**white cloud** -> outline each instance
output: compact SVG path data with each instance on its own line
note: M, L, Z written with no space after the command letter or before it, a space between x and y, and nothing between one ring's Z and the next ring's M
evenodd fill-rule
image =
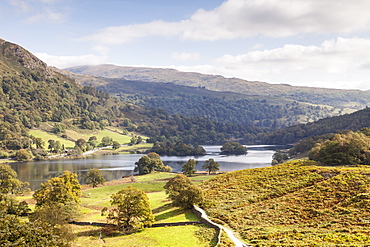
M65 13L59 12L55 12L49 9L45 9L45 10L26 19L25 22L30 23L35 23L44 22L51 23L49 22L56 23L61 23L66 21L67 16Z
M50 66L54 66L61 69L80 65L94 65L103 64L107 62L107 58L104 56L98 56L91 54L84 55L78 56L58 56L50 55L46 53L35 53L36 56L40 59L45 62Z
M328 0L229 0L213 10L208 11L200 9L193 14L189 19L177 22L154 21L147 23L122 26L114 26L105 28L90 36L82 38L85 40L91 40L111 44L121 44L149 36L177 36L183 39L194 40L213 40L243 38L261 35L271 37L285 37L294 36L300 34L321 34L344 33L356 31L368 31L370 28L370 15L367 13L370 8L370 1L366 0L357 0L356 3L346 0L338 0L334 1Z
M172 54L172 58L178 61L196 60L199 60L201 57L202 56L198 53L192 53L180 52L176 52Z
M10 6L12 6L18 12L22 13L24 15L23 20L26 23L38 23L42 22L51 23L61 23L67 21L68 12L66 6L65 8L65 3L59 4L60 0L7 0Z
M8 0L9 4L17 9L17 11L21 12L22 13L26 13L30 11L31 9L31 7L26 1L22 0Z
M229 77L237 77L252 81L263 81L271 83L287 83L299 86L308 86L338 88L360 88L366 90L370 89L370 71L369 67L370 61L370 39L356 38L338 38L335 40L328 40L324 42L319 46L288 45L275 49L268 50L252 51L245 54L237 55L225 55L215 60L211 66L177 67L178 69L186 71L195 71L203 73L215 74L219 74Z

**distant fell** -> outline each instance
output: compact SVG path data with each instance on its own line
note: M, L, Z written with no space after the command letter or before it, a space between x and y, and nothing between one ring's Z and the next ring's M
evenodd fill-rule
M83 66L68 68L66 70L76 73L98 76L109 78L120 78L128 80L132 80L152 82L170 83L195 87L204 87L207 89L215 91L227 91L240 93L250 95L265 95L286 98L308 103L319 104L355 109L360 109L366 107L370 101L370 92L357 90L347 90L291 86L286 84L271 84L263 82L251 81L235 78L228 78L218 75L208 75L199 73L187 72L181 72L174 69L151 68L137 67L130 67L118 66L106 64L107 65Z
M178 114L186 116L205 116L215 121L228 122L275 129L300 123L304 123L345 112L351 111L351 109L339 109L331 106L317 105L305 102L297 102L293 100L279 97L260 95L250 95L234 92L222 92L209 90L203 87L195 87L166 83L128 80L120 78L109 78L78 74L63 70L57 70L73 78L83 86L91 85L125 101L149 108L163 108L171 114Z

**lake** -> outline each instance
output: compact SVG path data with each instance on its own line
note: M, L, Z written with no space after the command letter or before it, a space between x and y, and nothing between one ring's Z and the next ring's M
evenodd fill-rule
M42 182L46 181L61 174L66 170L77 173L81 184L85 183L84 174L91 168L97 168L102 170L104 176L107 181L118 179L124 176L133 175L134 165L144 154L120 154L116 155L95 155L84 159L72 160L60 159L62 160L22 162L9 164L18 174L18 179L24 182L26 181L30 183L30 187L33 191L38 188ZM201 171L205 160L212 158L220 164L220 171L231 171L254 168L265 167L271 165L272 157L276 148L281 148L281 146L260 145L246 146L249 152L245 155L235 155L225 156L219 154L221 146L204 146L208 154L204 156L160 156L165 165L171 166L174 172L181 172L182 166L190 159L195 159L197 162L196 170Z

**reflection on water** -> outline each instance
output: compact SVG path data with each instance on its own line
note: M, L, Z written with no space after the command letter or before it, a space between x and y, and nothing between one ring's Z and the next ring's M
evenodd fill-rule
M84 174L91 168L96 168L101 169L104 176L107 181L118 179L124 176L128 176L133 174L134 164L143 154L120 154L118 155L104 155L94 156L90 158L75 160L32 161L34 162L15 163L9 164L18 174L18 180L30 182L30 186L32 190L39 188L41 183L61 174L66 170L77 173L81 184L85 183ZM198 157L190 156L162 156L161 158L165 164L171 166L174 172L181 172L182 165L192 158L197 161L196 169L201 171L205 160L212 158L220 164L220 171L230 171L270 166L275 146L259 145L248 146L248 155L223 156L219 154L221 146L202 146L207 150L207 155Z

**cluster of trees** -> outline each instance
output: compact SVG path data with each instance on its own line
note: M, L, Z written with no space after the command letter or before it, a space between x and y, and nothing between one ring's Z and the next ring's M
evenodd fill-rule
M288 152L284 150L285 151L280 150L276 150L272 157L272 160L271 165L276 165L284 162L289 159L289 157Z
M155 171L164 171L168 172L172 171L172 168L168 166L165 166L157 153L151 152L146 155L142 156L136 163L135 161L135 166L134 171L139 173L139 175L142 175L151 173Z
M191 207L195 204L201 204L204 200L204 196L202 190L198 186L194 185L192 181L186 176L182 174L178 174L167 182L164 187L166 193L171 200L173 205L181 207L186 209Z
M312 136L317 136L349 130L354 131L367 127L370 120L370 108L365 108L365 109L355 112L351 114L347 114L340 116L331 117L319 120L315 122L305 124L301 124L285 128L272 133L265 134L261 134L260 137L262 143L271 144L291 144Z
M206 153L205 149L197 144L192 145L190 144L186 144L181 141L178 141L174 143L172 142L167 141L165 142L155 142L152 147L150 151L153 152L157 153L161 155L185 156L189 155L198 156L205 155Z
M317 161L321 163L321 164L333 166L348 165L355 165L359 164L368 165L370 164L370 137L362 132L361 131L357 132L349 131L350 132L339 134L335 134L331 139L323 140L316 143L309 153L309 159ZM364 129L365 133L370 134L369 129Z
M116 225L122 232L129 233L140 230L145 227L151 226L154 222L154 216L151 209L149 199L145 192L137 188L130 186L121 190L111 196L112 200L111 201L112 209L105 208L101 211L103 215L107 214L108 221ZM190 208L195 204L200 205L204 200L204 196L202 190L187 177L185 175L179 174L168 181L164 187L169 199L171 199L173 205L186 209Z
M80 187L75 175L68 172L43 184L42 188L40 188L34 198L37 202L35 212L29 216L29 223L19 217L19 215L24 215L29 214L30 210L26 202L19 202L15 199L15 195L30 191L26 189L27 184L18 180L16 172L7 165L0 165L1 174L0 179L1 186L0 193L0 246L69 246L74 237L73 233L67 223L71 219L76 215L76 209L74 206L80 194Z
M182 166L182 170L183 174L189 177L193 176L196 172L195 168L197 163L194 159L190 159ZM214 161L215 160L211 158L211 159L206 160L204 164L202 165L202 169L205 169L208 173L210 176L210 173L214 173L214 172L218 171L220 166L219 163Z
M237 142L225 142L221 148L221 154L226 155L242 155L247 153L248 149L244 146L241 144Z
M17 180L17 173L8 165L0 165L0 246L70 246L75 237L71 228L68 223L77 219L79 215L78 210L78 205L80 201L81 191L81 186L77 178L77 174L66 171L61 175L53 178L41 184L41 188L34 192L33 198L36 202L36 206L34 212L30 214L30 209L25 201L19 202L16 199L16 195L29 193L28 184ZM94 187L105 182L104 178L98 169L90 169L86 175L88 184L90 184ZM19 217L21 216L28 216L28 221Z

